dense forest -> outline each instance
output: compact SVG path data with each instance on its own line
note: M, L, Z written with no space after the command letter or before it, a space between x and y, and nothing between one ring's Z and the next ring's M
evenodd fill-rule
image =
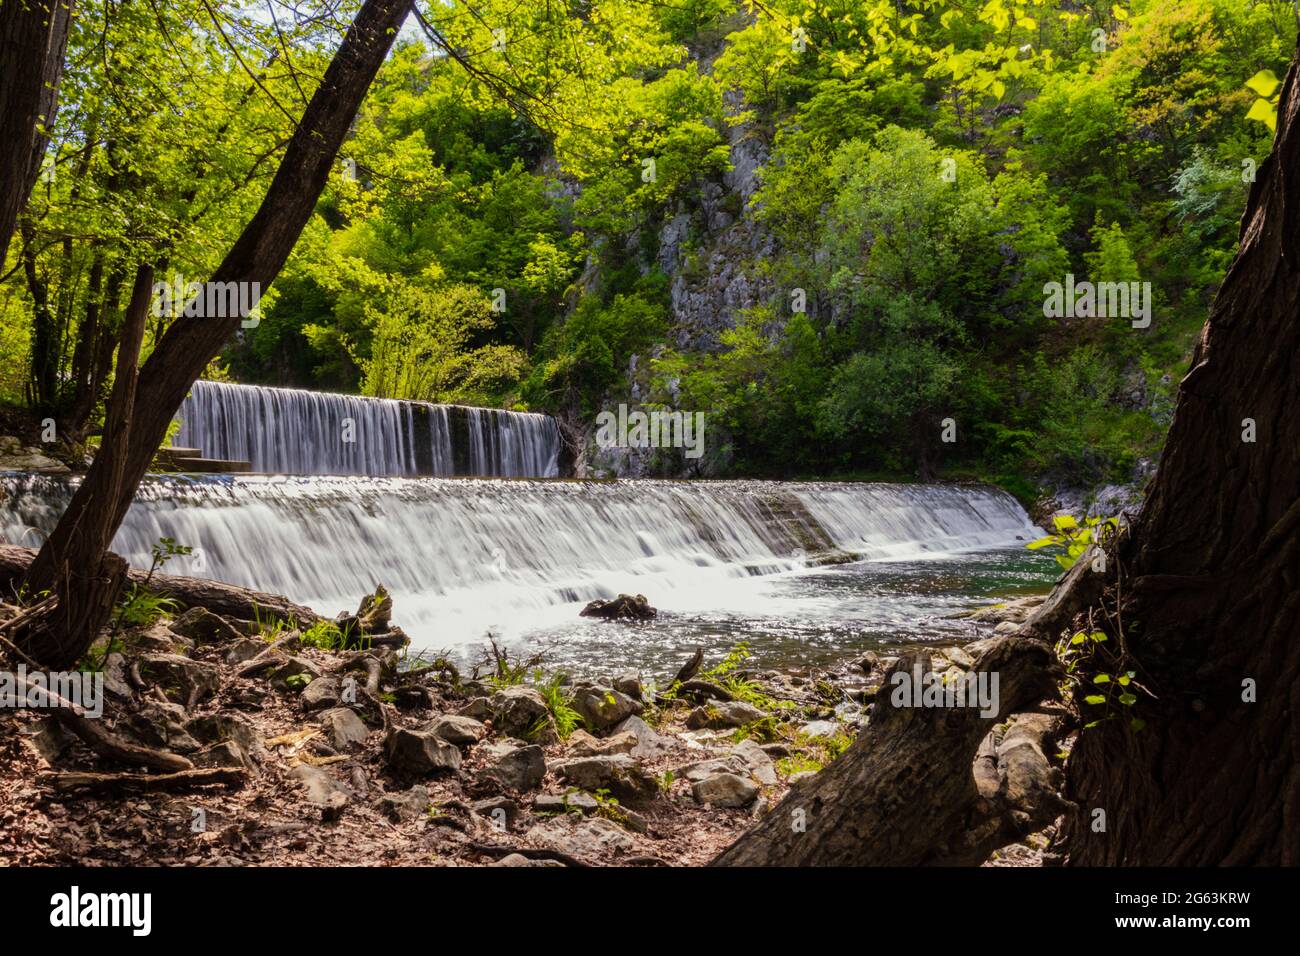
M711 430L705 475L862 475L987 478L1030 500L1038 487L1123 482L1158 451L1193 341L1233 252L1245 196L1271 141L1267 101L1296 41L1296 10L1281 0L947 3L689 0L667 3L487 4L408 22L354 124L325 192L253 327L243 328L206 374L238 381L554 412L580 445L597 410L622 402L707 412ZM323 65L328 22L274 22L253 5L90 5L74 18L53 140L0 284L0 383L5 401L52 414L77 434L94 419L133 262L148 249L161 281L208 275L257 202L307 86ZM1149 283L1146 321L1046 306L1048 283ZM642 471L681 474L686 463L666 454ZM169 320L151 316L143 344L146 357Z
M1290 0L562 0L274 2L0 0L0 663L0 861L34 864L861 865L1281 866L1300 862L1295 690L1300 684L1300 406L1296 406L1300 217L1300 6ZM610 446L595 425L628 408L702 415L704 448ZM182 415L229 417L179 443ZM647 477L781 480L568 481Z

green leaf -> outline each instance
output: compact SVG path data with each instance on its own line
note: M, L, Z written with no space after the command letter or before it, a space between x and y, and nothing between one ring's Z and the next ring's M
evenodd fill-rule
M1137 699L1135 695L1131 693L1124 693L1119 696L1118 700L1122 705L1131 706L1135 703Z
M1064 531L1078 527L1077 519L1070 515L1060 515L1053 519L1055 527L1060 531Z
M1266 99L1257 99L1245 118L1265 123L1272 130L1276 130L1277 107Z
M1081 632L1074 635L1070 640L1071 645L1079 645L1084 643L1087 639L1087 636Z
M1026 545L1027 549L1038 549L1059 543L1058 537L1050 535L1036 540Z
M1110 683L1111 679L1109 675L1103 673L1095 676L1093 680L1093 684L1101 684Z
M1089 635L1089 639L1097 643L1105 642L1109 639L1106 634L1102 632L1093 632Z
M1246 82L1246 86L1251 89L1264 99L1270 98L1277 89L1281 82L1273 71L1265 69L1258 72Z
M1131 719L1131 727L1136 732L1141 731L1146 726L1143 720L1135 717Z
M1084 699L1085 703L1093 705L1097 705L1104 704L1107 699L1104 695L1087 695Z

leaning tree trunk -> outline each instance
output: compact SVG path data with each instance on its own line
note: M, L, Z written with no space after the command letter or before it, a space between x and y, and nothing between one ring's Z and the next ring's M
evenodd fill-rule
M38 175L48 138L46 131L53 123L72 9L72 0L0 0L0 261L3 260L19 214L25 204Z
M1023 690L1004 702L1001 717L1032 702L1033 673L1047 674L1046 642L1076 628L1104 632L1108 677L1133 672L1134 702L1102 705L1077 704L1085 724L1067 764L1064 850L1071 865L1295 865L1300 862L1300 748L1295 731L1300 702L1300 258L1300 83L1294 63L1282 90L1274 153L1260 169L1242 223L1240 251L1228 272L1183 382L1160 466L1135 525L1112 548L1107 561L1078 563L1000 657L987 649L974 667L999 669ZM789 794L767 817L715 860L722 865L977 862L961 838L968 820L952 806L974 807L970 778L981 726L965 711L898 711L881 691L868 727L840 759Z
M326 71L288 145L264 201L211 278L211 283L255 283L264 290L277 276L307 222L326 183L336 155L370 86L414 0L366 0ZM29 594L55 588L69 567L97 567L119 527L169 425L194 381L240 325L241 316L181 317L173 323L141 370L130 426L113 456L98 456L30 568L26 582ZM76 633L33 635L25 649L44 664L79 656L93 641L101 624L83 618Z
M1300 703L1300 259L1300 83L1294 63L1282 90L1273 156L1260 168L1242 222L1240 250L1225 279L1184 379L1161 463L1131 536L1121 549L1112 603L1140 678L1157 699L1140 697L1134 712L1147 726L1137 733L1124 721L1108 721L1082 735L1070 761L1069 792L1084 811L1070 820L1065 847L1073 864L1300 865L1300 743L1295 732ZM1105 831L1095 828L1096 810L1105 811Z

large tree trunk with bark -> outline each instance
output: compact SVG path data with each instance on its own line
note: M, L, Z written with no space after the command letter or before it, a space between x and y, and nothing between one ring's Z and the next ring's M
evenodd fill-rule
M1183 383L1160 466L1137 520L1109 549L1104 567L1085 556L999 658L984 652L975 669L999 668L1003 676L1003 716L1024 707L1034 693L1006 693L1008 673L1025 690L1051 670L1046 642L1079 628L1108 635L1083 675L1093 694L1092 676L1132 673L1133 701L1094 705L1076 701L1082 728L1067 765L1063 850L1070 865L1300 865L1300 743L1295 732L1300 703L1300 257L1300 83L1294 63L1282 90L1274 153L1260 169L1242 221L1241 248L1222 286ZM866 729L842 757L792 793L758 825L717 858L723 865L974 862L986 851L968 817L981 727L968 711L900 711L890 705L885 688ZM803 809L803 834L791 826L794 811Z
M3 0L0 4L0 262L4 258L19 215L37 178L48 139L44 131L53 123L71 17L72 0Z
M1062 808L1054 793L1009 785L994 765L984 787L972 769L977 752L997 723L1056 694L1051 650L1044 642L1011 636L985 642L970 673L999 673L997 714L983 716L974 708L895 706L892 700L895 674L911 680L915 667L929 674L929 657L905 654L886 676L870 722L847 752L818 775L798 783L761 823L716 858L713 865L960 865L980 862L993 851L1052 821ZM996 747L985 758L996 763Z
M261 206L211 278L212 283L254 283L263 291L277 276L307 222L326 183L335 157L367 92L414 0L365 0L303 114ZM114 459L120 454L121 473L101 452L29 571L27 584L30 594L54 588L71 557L106 551L177 410L194 381L240 325L241 316L179 317L167 331L140 372L133 418ZM97 631L84 626L76 633L31 640L28 652L44 663L89 646Z
M1240 250L1225 279L1184 380L1157 476L1130 536L1122 543L1106 609L1154 700L1140 695L1134 711L1147 725L1135 733L1126 721L1108 721L1082 734L1070 762L1069 793L1082 810L1070 819L1065 847L1073 864L1216 865L1300 865L1300 745L1295 726L1300 707L1300 258L1300 83L1294 63L1282 89L1274 153L1260 169L1242 223ZM1105 832L1094 826L1095 810L1105 810Z

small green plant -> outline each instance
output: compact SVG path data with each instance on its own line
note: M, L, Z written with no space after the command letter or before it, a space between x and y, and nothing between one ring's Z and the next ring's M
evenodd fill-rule
M1118 517L1100 518L1087 518L1082 526L1072 515L1061 515L1054 518L1055 534L1050 534L1026 545L1031 551L1053 546L1061 549L1061 553L1054 555L1055 559L1064 570L1070 570L1092 545L1104 546L1118 530L1119 524Z
M268 614L264 619L258 606L254 602L254 618L257 629L266 641L272 642L288 632L297 629L297 622L291 617L287 619Z
M162 537L151 547L152 557L151 565L143 585L148 586L155 571L164 565L173 557L189 555L193 552L193 547L179 544L171 537Z
M112 653L121 651L125 643L118 636L97 641L88 650L76 667L77 671L88 672L97 672L102 671L107 658Z
M1065 676L1061 684L1062 696L1074 701L1084 717L1091 718L1084 725L1085 730L1121 716L1128 716L1131 729L1137 732L1143 729L1146 723L1132 712L1138 701L1136 690L1143 689L1136 681L1136 672L1125 668L1122 652L1118 654L1108 651L1109 636L1101 631L1080 631L1058 642L1056 649L1057 656L1064 666Z
M341 627L333 622L323 620L319 620L299 636L303 644L327 651L339 651L360 645L365 649L364 645L368 643L368 637L363 635L359 641L353 641L351 635L352 627L350 621L347 626Z
M742 641L733 646L721 662L700 674L701 679L714 683L729 692L733 698L765 711L789 709L795 706L793 702L776 699L765 693L760 685L756 682L744 679L740 670L753 655L748 642Z
M150 625L166 614L171 613L179 607L178 602L155 593L140 585L133 585L117 606L115 612L116 625L132 627Z
M606 788L599 788L593 795L597 804L594 814L608 819L621 825L626 823L627 817L618 800L610 795L610 791Z
M661 792L666 793L670 792L672 787L676 780L676 775L671 769L663 772L658 778L658 785Z
M302 673L289 675L285 680L285 684L291 688L298 690L305 688L313 679L310 674Z
M540 669L534 672L534 685L543 697L554 721L556 729L561 739L567 739L582 723L581 715L571 706L571 698L564 689L562 674L556 673L545 679Z
M774 717L768 716L744 725L736 729L731 738L738 743L746 739L753 739L763 742L771 742L780 738L780 729Z

